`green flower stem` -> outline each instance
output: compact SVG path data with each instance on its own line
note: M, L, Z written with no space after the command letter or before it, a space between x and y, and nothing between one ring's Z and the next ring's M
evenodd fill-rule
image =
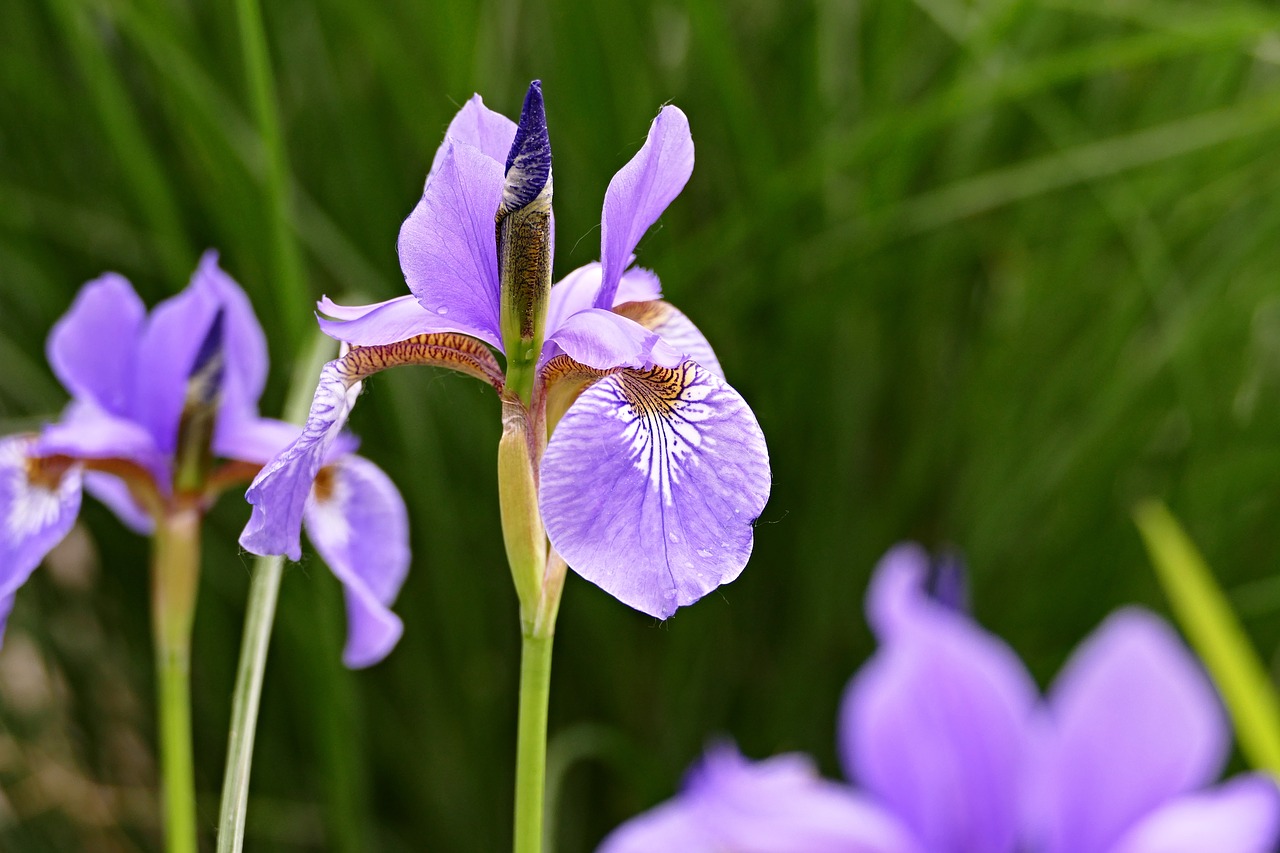
M232 702L232 713L218 827L217 853L239 853L243 846L249 785L257 719L268 651L275 615L284 558L280 556L256 558L248 596L241 650ZM296 365L284 414L286 420L297 424L305 421L315 377L333 352L333 342L322 335L316 334L310 351Z
M539 633L536 629L523 631L522 644L517 749L514 844L514 853L541 853L543 846L547 727L554 628Z
M173 510L158 520L153 541L152 590L153 627L158 689L159 741L161 760L162 795L167 853L197 853L197 840L190 702L190 639L199 574L201 514L195 506Z

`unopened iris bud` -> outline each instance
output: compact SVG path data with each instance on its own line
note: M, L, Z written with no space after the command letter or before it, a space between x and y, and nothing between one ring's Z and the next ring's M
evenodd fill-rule
M501 325L507 364L506 384L527 404L530 400L536 364L543 340L547 300L551 282L552 249L551 236L551 211L552 191L551 154L540 81L534 81L529 87L513 143L508 156L501 204L495 216L501 289Z
M217 414L220 403L225 369L224 334L224 311L219 308L198 350L189 374L180 422L176 453L175 485L178 491L195 493L202 490L213 463L212 443Z

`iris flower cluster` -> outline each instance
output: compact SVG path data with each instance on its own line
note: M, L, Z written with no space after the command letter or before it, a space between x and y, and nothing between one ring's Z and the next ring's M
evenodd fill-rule
M808 758L794 753L750 763L731 744L717 744L689 774L679 796L618 828L599 848L601 853L665 850L681 853L1262 853L1272 851L1280 837L1280 795L1272 778L1247 774L1214 786L1230 752L1231 734L1216 695L1200 667L1167 624L1149 612L1134 608L1113 613L1074 653L1043 699L1014 651L955 606L956 595L936 596L938 574L925 551L909 544L890 551L878 567L868 595L868 616L881 646L846 689L839 717L839 754L850 785L822 779Z

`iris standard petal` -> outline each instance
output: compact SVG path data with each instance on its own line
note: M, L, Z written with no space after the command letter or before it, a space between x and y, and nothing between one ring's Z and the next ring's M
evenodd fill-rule
M751 552L754 522L767 502L771 484L767 447L755 415L735 389L692 361L673 369L658 367L645 371L622 371L598 381L579 396L560 421L550 439L542 463L539 503L551 543L572 569L628 605L661 619L739 575Z
M408 287L427 311L438 315L449 331L474 336L500 349L499 290L494 216L501 202L504 165L471 146L447 139L441 159L418 204L402 226L398 242L399 257Z
M133 366L139 333L146 315L146 308L128 281L118 274L107 274L84 285L67 312L55 324L50 333L46 349L50 365L61 382L74 397L94 402L104 409L118 415L127 415L134 393Z
M599 853L670 851L685 853L915 853L920 849L899 820L845 786L821 778L808 757L791 753L756 762L745 760L731 744L712 748L700 764L690 773L684 790L677 798L623 825L604 842Z
M83 489L108 508L127 528L140 535L150 535L154 529L154 522L150 514L135 501L127 485L116 476L102 472L86 471L83 476Z
M1104 853L1135 821L1166 800L1205 785L1219 774L1229 747L1229 730L1217 698L1204 673L1170 627L1152 614L1135 608L1114 613L1076 650L1048 694L1044 765L1043 844L1048 853Z
M553 334L567 318L578 312L592 308L602 280L602 268L598 262L592 262L572 271L551 288L545 329ZM613 307L627 302L656 300L661 298L661 287L657 275L650 270L632 266L623 276L616 293Z
M901 630L910 626L922 609L930 607L926 591L926 582L931 558L928 552L915 542L895 544L880 560L873 573L866 597L866 614L870 625L881 643L887 642Z
M365 306L340 306L323 297L318 305L319 311L334 318L318 317L320 328L329 337L354 345L364 346L390 344L409 339L417 335L452 331L448 317L427 312L412 294Z
M82 477L80 467L67 461L41 461L34 459L35 441L32 436L20 435L0 439L0 603L4 604L0 620L0 637L14 595L50 550L62 540L75 522L81 503Z
M665 106L653 122L645 143L635 157L614 175L606 192L601 225L601 261L603 268L603 282L594 307L611 308L620 278L640 239L687 183L693 169L694 153L688 122L684 113L674 106Z
M192 288L200 289L211 295L217 309L221 309L223 316L224 352L225 364L221 400L223 410L237 415L257 412L257 404L265 385L269 369L268 351L265 336L251 303L244 291L219 265L217 251L204 252L193 279Z
M658 300L621 304L614 309L617 313L634 321L658 334L665 343L684 357L692 360L723 379L725 374L709 342L689 318L668 302ZM619 287L619 297L624 289Z
M929 853L1012 853L1016 848L1028 745L1027 722L1036 699L1035 686L1016 655L1002 642L956 611L925 607L898 625L847 687L840 714L840 752L846 775L905 821ZM881 561L873 586L885 579L899 581L898 559Z
M475 94L463 105L446 130L445 138L474 147L493 160L502 163L509 152L516 132L516 124L511 119L485 106L480 95ZM427 180L428 184L445 155L446 144L442 144L436 152Z
M316 475L341 431L360 392L361 383L348 384L341 371L340 361L331 361L324 366L305 426L297 439L266 465L255 478L244 497L253 507L250 518L239 539L241 546L253 553L261 555L283 554L296 561L301 557L300 535L304 512Z
M664 343L658 334L623 316L601 309L588 309L569 316L548 339L548 344L555 346L579 363L598 370L607 370L618 367L645 368L654 364L664 367L677 367L682 360L679 352ZM555 350L550 346L544 346L544 363Z
M383 659L396 644L403 630L401 622L387 607L393 602L407 574L410 560L407 512L401 495L386 474L369 460L349 455L340 457L319 472L305 509L306 530L317 551L344 585L348 617L348 637L343 660L351 668L367 667Z
M1272 853L1280 840L1280 795L1273 780L1260 774L1235 779L1215 788L1176 798L1157 809L1128 832L1106 853Z

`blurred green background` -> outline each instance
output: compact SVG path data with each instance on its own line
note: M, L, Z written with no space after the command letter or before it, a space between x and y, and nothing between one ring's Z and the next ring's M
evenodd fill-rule
M1264 656L1280 646L1280 443L1280 13L1264 3L1125 0L601 3L585 1L446 3L271 0L263 12L285 158L274 162L264 142L236 6L199 0L9 0L0 44L0 434L31 428L56 414L66 397L42 359L44 336L84 281L110 268L128 276L151 304L184 286L200 250L216 246L268 326L275 372L263 411L278 412L315 296L368 302L404 293L394 245L449 118L473 92L514 115L529 79L542 78L556 159L557 276L597 256L600 202L610 176L635 152L660 104L674 101L690 116L699 159L691 183L638 250L672 299L704 330L769 436L776 485L743 577L661 625L571 577L561 613L552 696L552 762L571 762L558 801L560 851L588 851L613 824L667 796L710 735L732 733L750 756L805 749L835 774L833 717L845 681L872 649L860 602L872 565L889 544L910 537L967 554L977 615L1021 651L1042 683L1108 610L1127 601L1165 609L1128 513L1141 496L1166 498L1215 566ZM249 850L502 850L509 841L518 639L515 604L499 538L495 478L498 403L480 384L418 368L373 379L352 421L367 454L395 476L411 507L415 565L397 605L407 632L389 661L354 674L337 663L344 627L338 584L314 557L287 569L265 692L250 812ZM81 526L21 593L0 658L0 849L22 851L158 850L145 543L88 500ZM204 823L211 839L249 562L234 544L247 507L228 495L209 521L195 649L196 754ZM278 188L288 182L287 229L276 230Z

